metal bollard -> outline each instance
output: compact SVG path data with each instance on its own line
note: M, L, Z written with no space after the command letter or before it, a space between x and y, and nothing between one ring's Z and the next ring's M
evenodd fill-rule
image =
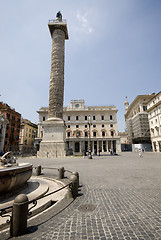
M36 176L41 175L41 165L38 165L36 169Z
M64 177L64 171L65 173L64 167L60 167L58 170L58 179L63 179Z
M27 224L28 206L28 197L24 194L19 194L15 199L13 205L12 216L10 228L10 236L13 237L19 236L25 234L27 231Z
M72 175L75 175L77 177L78 187L79 189L79 173L77 172L72 172Z
M71 175L69 179L70 182L71 180L72 184L72 191L71 189L72 193L73 198L76 198L78 195L78 180L76 176L75 175Z

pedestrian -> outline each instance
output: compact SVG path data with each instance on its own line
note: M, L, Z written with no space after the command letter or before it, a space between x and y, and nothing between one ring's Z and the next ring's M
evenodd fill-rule
M98 156L100 156L100 152L101 152L99 148L98 152Z
M112 150L110 148L110 153L112 156Z
M139 157L143 157L142 152L141 148L140 150L139 148Z
M97 153L97 149L94 149L94 154L96 157Z
M85 158L86 154L86 150L84 150L83 153L83 158Z

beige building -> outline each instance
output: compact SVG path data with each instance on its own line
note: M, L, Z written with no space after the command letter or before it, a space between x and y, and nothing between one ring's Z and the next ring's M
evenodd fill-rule
M148 117L147 108L147 103L153 98L155 94L150 94L152 95L138 95L130 105L129 104L127 100L127 98L125 102L125 108L126 112L125 115L126 127L127 125L128 139L130 144L150 144L151 142L150 137L150 133Z
M159 94L154 95L152 99L147 103L147 109L149 122L151 138L152 143L153 151L157 152L161 152L161 92L157 93Z
M128 144L128 133L126 132L119 132L118 134L120 137L120 144Z
M89 143L90 142L91 149L93 153L99 151L104 152L108 152L112 149L117 152L121 152L120 143L120 137L118 136L117 123L117 110L115 106L85 106L84 100L71 100L70 106L63 108L63 118L65 122L66 126L66 136L67 154L68 150L73 151L74 154L83 154L84 151L88 151ZM43 135L43 130L42 125L44 121L48 119L48 108L41 107L38 112L39 116L38 131L38 138L41 142Z
M34 141L37 136L38 126L30 121L26 119L21 119L20 133L19 142L19 146L20 150L24 149L28 150L27 149L35 147L34 146Z

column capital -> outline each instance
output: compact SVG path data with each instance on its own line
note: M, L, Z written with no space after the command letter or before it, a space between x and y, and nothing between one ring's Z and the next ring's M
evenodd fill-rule
M51 35L51 37L55 29L59 29L63 31L64 31L65 35L65 39L69 39L68 33L66 20L64 19L61 21L58 19L54 20L49 20L48 25Z

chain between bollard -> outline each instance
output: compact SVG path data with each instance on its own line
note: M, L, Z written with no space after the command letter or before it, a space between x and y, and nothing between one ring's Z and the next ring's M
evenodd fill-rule
M6 213L9 213L6 211L13 208L13 206L3 209L0 210L0 216L3 217L9 217L10 219L9 221L7 218L6 223L8 223L8 225L11 221L12 216Z
M37 206L37 201L40 199L44 198L57 192L60 191L65 188L68 187L70 194L69 192L70 197L76 198L78 194L79 180L79 175L77 172L73 172L68 170L65 170L64 167L59 168L49 168L41 167L39 164L39 169L38 171L41 175L41 169L57 169L59 172L59 179L64 178L64 173L65 171L71 173L71 175L69 179L69 183L62 187L54 191L43 196L40 196L34 199L29 201L27 196L25 194L21 194L19 195L15 198L13 206L7 207L9 208L0 209L0 216L3 217L9 217L10 219L5 222L10 223L10 231L11 237L18 236L22 235L26 231L27 227L27 215L31 215L32 214L31 209L32 209ZM7 213L9 209L12 209L12 215L7 214ZM28 209L29 204L33 204L33 206L29 208Z

